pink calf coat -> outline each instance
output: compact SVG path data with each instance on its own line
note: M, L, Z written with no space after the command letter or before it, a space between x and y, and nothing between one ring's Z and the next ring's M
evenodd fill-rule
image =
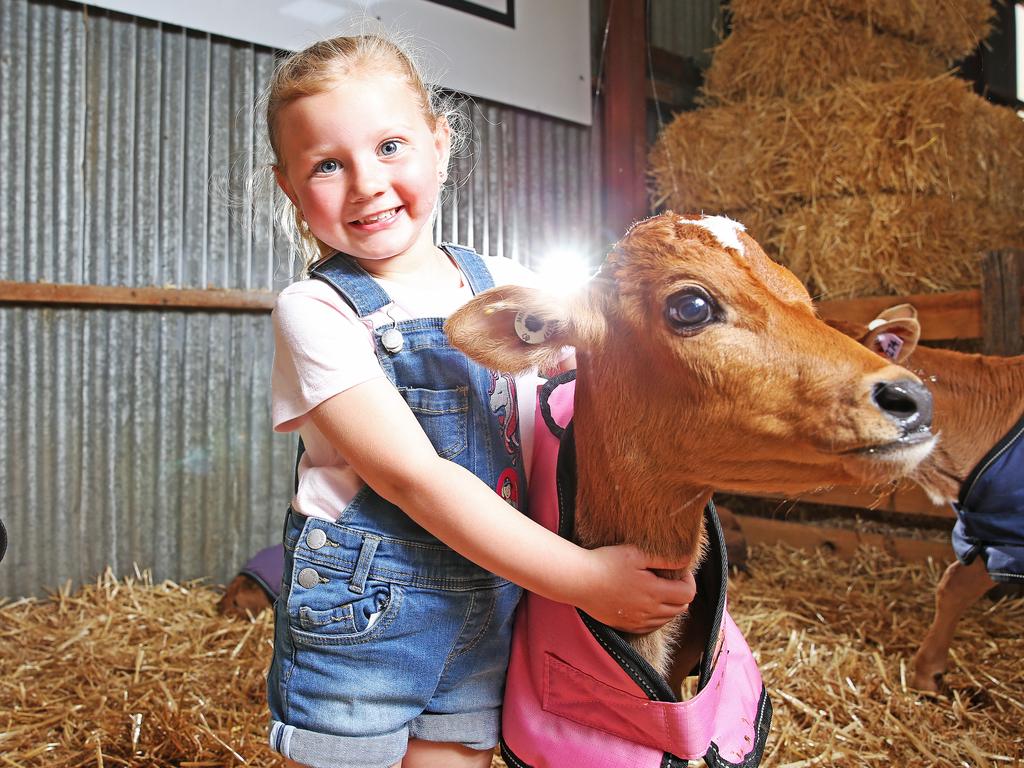
M679 702L665 681L618 633L571 606L525 593L516 616L504 704L501 747L504 760L513 768L679 768L702 756L711 767L757 766L761 759L773 712L753 656L726 608L727 571L724 542L712 504L705 511L710 552L697 575L699 596L715 606L713 626L709 630L696 695ZM575 451L571 421L575 381L564 376L543 388L538 406L529 505L531 517L564 536L571 536L575 493Z

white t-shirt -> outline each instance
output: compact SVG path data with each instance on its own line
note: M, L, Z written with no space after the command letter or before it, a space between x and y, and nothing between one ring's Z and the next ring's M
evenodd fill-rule
M275 336L275 352L272 376L272 420L275 431L288 432L298 429L306 449L299 466L299 488L292 502L293 509L304 515L334 521L364 483L307 416L310 410L331 397L365 381L385 376L374 351L373 328L403 320L430 317L447 317L472 297L472 291L464 278L461 286L431 292L389 280L376 279L395 303L365 318L360 318L332 287L317 278L296 282L279 293L272 316ZM534 373L516 378L520 415L520 434L526 470L531 456L536 388L543 380ZM482 257L496 285L514 284L536 286L539 278L521 265L505 258Z

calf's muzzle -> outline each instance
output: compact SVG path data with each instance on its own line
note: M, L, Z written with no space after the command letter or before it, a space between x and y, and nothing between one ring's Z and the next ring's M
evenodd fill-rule
M883 413L900 427L904 438L923 437L927 436L930 430L933 412L932 396L928 389L919 382L907 379L876 383L872 391L872 400Z

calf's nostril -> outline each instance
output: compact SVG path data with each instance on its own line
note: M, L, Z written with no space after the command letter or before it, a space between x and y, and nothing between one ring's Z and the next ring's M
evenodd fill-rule
M886 382L875 385L873 396L875 403L884 411L900 418L905 418L917 412L917 403L903 388L893 383Z
M899 380L888 382L878 382L872 390L872 399L880 409L909 432L929 429L932 418L932 402L931 393L920 383L910 380Z

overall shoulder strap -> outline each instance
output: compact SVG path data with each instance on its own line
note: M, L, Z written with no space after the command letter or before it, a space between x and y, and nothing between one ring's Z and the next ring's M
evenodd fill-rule
M310 269L310 277L327 283L349 304L360 318L364 317L392 303L392 299L387 293L356 261L345 254L340 252ZM298 440L294 471L294 493L298 492L299 480L298 467L305 448L301 435Z
M355 260L343 253L338 253L313 268L310 273L310 277L324 281L337 291L341 296L355 311L359 317L364 317L392 303L391 297Z
M486 289L494 287L494 280L482 259L473 249L449 243L443 243L440 247L454 259L469 282L471 289L475 295Z

